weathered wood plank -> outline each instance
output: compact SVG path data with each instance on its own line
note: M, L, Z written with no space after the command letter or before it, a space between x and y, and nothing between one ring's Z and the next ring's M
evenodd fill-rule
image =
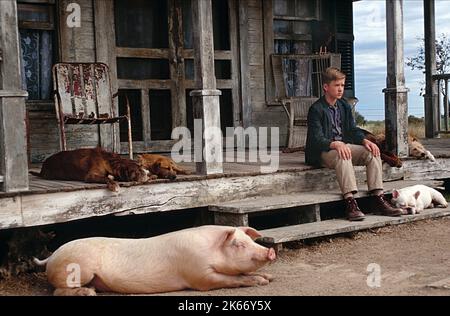
M17 11L17 5L16 1L1 1L0 6L0 47L2 58L0 62L0 91L2 91L0 99L0 174L3 175L3 182L0 183L0 189L9 192L14 192L28 189L28 176L26 130L26 119L24 95L26 95L26 91L22 91L20 66L19 37L17 25L18 20Z
M142 80L120 79L118 81L118 85L119 85L121 89L155 89L164 90L171 89L173 85L173 81L171 80L166 80L152 79Z
M274 53L273 25L273 7L272 9L273 1L263 1L264 27L264 32L265 54L265 72L266 94L266 98L267 102L272 102L274 97L274 85L271 68L269 66L271 62L270 58L270 54Z
M230 33L230 52L232 57L231 62L231 88L233 108L233 122L234 126L243 126L241 111L243 110L240 89L240 74L239 76L240 68L239 69L240 61L240 53L239 49L238 36L240 25L237 15L238 10L237 1L233 0L228 0L229 31ZM215 57L216 59L216 53L214 52Z
M23 195L21 204L24 221L24 225L28 226L48 224L117 213L126 214L139 214L199 207L204 207L211 204L224 202L234 198L240 199L249 198L253 196L267 196L271 194L281 194L291 193L295 190L308 188L305 183L312 181L299 176L306 172L294 173L284 173L245 177L215 178L192 181L187 181L152 183L145 185L126 187L122 187L120 194L115 194L105 189L95 189L67 192ZM0 208L0 213L10 214L9 209Z
M249 226L249 222L248 215L246 214L241 214L223 213L218 212L214 213L214 225L235 226L237 227L242 226Z
M325 192L309 192L293 193L286 195L279 195L264 197L260 196L241 200L236 200L218 204L210 205L209 210L213 212L244 214L296 207L315 205L323 203L338 201L343 200L342 195L338 189ZM395 188L401 188L416 184L416 181L392 181L384 184L386 194ZM359 198L369 196L368 190L361 190L356 197ZM439 182L431 181L426 181L421 184L435 186Z
M23 224L21 212L20 197L9 197L7 198L0 198L0 209L4 210L8 210L7 212L3 211L0 211L0 230L3 229L18 227L21 227Z
M262 241L262 242L272 244L309 239L314 238L339 234L382 227L384 226L395 225L422 220L450 216L450 209L426 209L421 214L398 217L376 216L369 214L363 222L351 222L343 219L329 220L319 222L303 224L264 230L259 231L264 236L258 239Z
M113 1L93 1L95 19L95 31L96 61L104 63L108 65L110 72L110 82L113 95L118 91L117 70L115 48L115 30ZM117 151L121 150L119 131L119 124L109 124L100 126L99 135L100 141L102 146L111 150ZM118 99L114 97L112 108L113 113L119 114ZM99 103L99 110L103 109L103 105Z
M175 5L175 0L168 0L169 12L169 34L173 34L169 38L169 53L170 57L169 59L170 77L174 83L172 87L171 94L172 118L172 129L181 126L187 126L186 115L186 102L185 79L185 72L184 61L179 61L177 56L181 55L183 44L182 26L180 24L182 20L182 14L181 7Z
M116 52L116 56L118 57L135 58L150 58L154 59L157 58L164 59L168 59L169 57L169 52L167 49L145 48L137 48L121 47L117 47L115 48Z
M213 212L245 214L281 209L296 207L316 204L320 202L324 203L327 202L338 201L342 199L342 195L338 192L332 193L311 193L306 193L286 195L282 195L267 197L257 197L241 200L222 203L209 206L209 210Z
M194 64L194 68L195 78L198 90L192 91L190 95L193 97L194 115L194 119L202 119L202 135L205 131L220 130L220 106L219 101L220 91L216 90L216 81L215 74L212 14L212 5L211 0L192 0L193 30L193 39L195 55ZM202 156L202 161L197 163L197 172L201 174L220 174L224 171L221 160L222 156L222 139L216 135L211 135L204 140L203 147L206 158Z
M249 60L248 43L249 39L248 26L248 1L239 1L239 46L239 50L241 82L241 94L242 116L242 124L244 128L248 128L251 124L252 117L251 116L252 106L250 100L250 88L249 65Z
M395 153L400 157L408 157L408 138L407 134L408 128L408 115L407 110L408 98L407 94L409 90L405 87L404 58L403 11L403 0L396 1L392 0L386 0L386 7L387 43L387 88L383 91L385 94L385 107L386 115L385 119L386 129L386 141L387 149Z
M59 26L60 34L60 56L62 61L67 62L95 62L95 33L93 20L92 1L90 0L81 0L77 1L81 8L81 23L80 27L74 28L67 27L67 19L71 12L66 11L67 6L74 1L68 0L60 0L58 4L60 27ZM110 2L108 1L96 1L93 3L100 2Z
M438 119L436 113L439 105L438 96L438 83L431 78L436 72L437 65L436 61L437 57L436 50L436 20L435 1L423 0L424 12L424 24L425 68L425 94L424 98L425 102L425 135L427 138L431 138L435 137L439 125L437 121Z
M142 128L143 142L141 142L141 146L134 146L134 151L141 152L146 150L147 148L151 147L151 130L150 109L150 105L149 90L144 88L141 92L141 110L142 124Z
M450 178L450 167L448 163L448 159L438 158L434 163L427 160L408 160L404 161L403 168L405 172L405 179L412 180L442 179Z

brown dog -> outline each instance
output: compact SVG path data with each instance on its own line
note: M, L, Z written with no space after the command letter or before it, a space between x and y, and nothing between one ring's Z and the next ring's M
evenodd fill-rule
M165 156L154 154L143 154L136 157L139 163L143 168L148 170L151 173L158 176L160 178L174 180L178 174L184 174L186 175L191 173L176 165L176 163L170 158Z
M136 161L124 158L117 154L108 152L98 147L97 148L81 149L59 152L47 158L44 162L40 172L38 175L44 179L65 180L81 181L95 183L106 183L111 191L117 192L119 187L116 181L133 182L146 182L149 180L148 171L144 170Z
M380 150L380 154L382 161L386 162L389 166L394 167L400 168L402 166L402 162L400 158L396 155L387 150L387 146L386 144L385 137L383 134L375 135L368 131L363 129L360 130L365 134L365 138L376 144L379 148Z

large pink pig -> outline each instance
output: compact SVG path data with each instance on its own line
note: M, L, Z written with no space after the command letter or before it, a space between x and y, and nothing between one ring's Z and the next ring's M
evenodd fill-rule
M276 258L275 251L264 247L253 241L261 235L251 227L202 226L144 239L90 238L75 240L60 247L48 258L42 261L34 260L38 265L46 265L46 271L49 282L56 288L54 295L95 295L95 290L108 292L131 293L153 293L175 291L189 288L204 291L218 288L263 285L267 285L272 279L271 275L253 272Z

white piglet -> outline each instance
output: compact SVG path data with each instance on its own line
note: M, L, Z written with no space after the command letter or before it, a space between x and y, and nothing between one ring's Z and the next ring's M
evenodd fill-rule
M398 190L393 190L391 202L397 207L401 208L405 210L410 214L417 214L426 208L431 208L437 206L447 207L448 204L444 197L441 193L434 189L424 185L413 185L415 186L406 187L402 189Z
M268 274L253 272L270 262L276 259L275 249L262 246L253 241L261 235L254 229L249 227L202 226L195 228L187 229L145 239L126 239L97 237L75 240L61 246L48 258L42 261L35 259L36 264L45 265L48 280L56 289L54 295L96 295L95 290L110 292L144 294L174 291L185 289L207 290L228 287L267 285L273 278Z

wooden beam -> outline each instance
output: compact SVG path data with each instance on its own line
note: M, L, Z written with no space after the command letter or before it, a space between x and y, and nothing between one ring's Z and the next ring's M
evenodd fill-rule
M24 97L28 94L21 90L20 54L19 45L17 6L16 1L0 1L0 48L2 51L2 59L0 62L0 173L3 177L2 190L8 192L28 190L28 164L25 120L26 122L25 102Z
M436 73L436 37L435 14L435 0L424 0L424 29L425 51L425 76L426 84L424 100L425 106L425 136L428 138L433 138L436 136L439 125L436 108L439 106L438 101L438 89L437 82L432 78Z
M241 94L242 116L242 124L245 129L251 126L252 116L250 85L249 55L249 50L248 46L249 41L248 10L248 1L244 0L239 0L239 32L240 61Z
M216 83L214 61L214 49L212 15L212 5L211 0L192 0L193 29L193 39L195 59L194 62L194 70L197 89L189 93L193 97L194 113L194 119L201 119L202 124L201 131L201 135L194 135L202 138L202 141L195 139L196 153L201 153L203 157L196 156L196 165L197 173L204 174L214 174L223 173L222 158L222 137L221 133L219 134L221 124L220 119L220 110L219 97L221 93L216 87Z
M96 61L106 63L110 70L110 76L112 92L114 95L118 90L115 43L114 5L113 1L93 1L94 7L95 42L96 50ZM100 144L102 147L116 152L120 152L120 140L119 123L115 124L105 124L100 126L99 129ZM114 98L113 103L114 112L117 116L119 112L118 98ZM99 112L102 113L101 110L102 105L99 103ZM108 108L104 110L108 113Z
M388 149L394 152L401 157L408 157L408 109L407 105L408 101L408 90L405 86L404 65L404 46L403 23L403 0L386 0L387 43L387 88L382 91L385 93L385 109L386 137Z

